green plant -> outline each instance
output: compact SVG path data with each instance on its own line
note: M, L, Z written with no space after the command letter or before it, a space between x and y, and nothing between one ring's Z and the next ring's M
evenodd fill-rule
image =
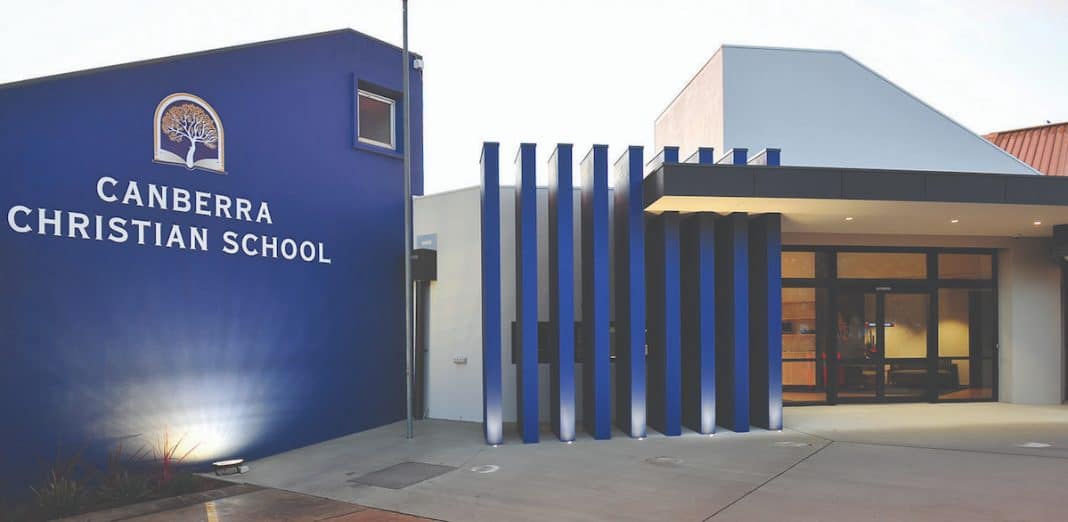
M150 477L144 474L139 474L123 471L98 486L97 497L101 503L122 505L137 502L153 495L153 482Z
M87 502L89 495L87 489L80 480L83 448L71 457L63 457L61 450L57 449L56 457L50 465L43 484L30 488L33 494L33 502L40 515L47 517L57 517L77 513Z
M145 499L153 494L153 485L150 477L142 470L135 469L145 461L148 451L143 447L132 454L126 454L121 440L108 454L106 469L100 480L97 492L97 497L99 501L110 504L125 504L132 503Z
M174 476L175 469L181 465L189 455L195 451L199 444L195 444L190 447L182 454L181 449L184 439L184 435L172 443L170 438L169 431L165 430L158 441L156 446L153 452L157 468L160 487L161 490L170 483Z
M50 473L48 478L43 486L30 487L34 494L34 502L41 515L48 517L56 517L70 515L78 513L86 503L88 497L88 493L81 483L72 477L66 476L53 469Z

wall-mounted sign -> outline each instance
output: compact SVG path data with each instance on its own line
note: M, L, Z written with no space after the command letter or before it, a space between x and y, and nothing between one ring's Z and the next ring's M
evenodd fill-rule
M224 132L222 122L215 110L207 102L195 95L184 93L175 93L164 98L157 106L154 117L154 160L161 163L182 165L191 170L200 169L224 174Z
M171 249L201 251L220 250L223 254L332 264L323 243L271 235L225 230L213 240L208 227L114 215L93 214L77 211L44 208L37 202L12 205L7 212L7 226L16 233L75 239L125 243ZM154 119L154 161L224 174L224 135L222 123L216 111L204 100L192 94L176 93L165 97L156 107ZM106 175L98 178L95 185L95 197L105 204L161 210L174 214L197 215L221 220L263 225L274 225L268 201L154 183L144 183Z
M437 233L433 234L425 234L417 236L415 242L415 248L428 249L433 250L437 250Z

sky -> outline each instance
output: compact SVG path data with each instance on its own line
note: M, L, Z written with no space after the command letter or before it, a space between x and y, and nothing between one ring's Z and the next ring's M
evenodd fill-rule
M426 194L478 184L480 143L501 141L503 160L510 160L519 142L538 142L540 161L545 162L555 142L573 143L580 158L592 143L608 143L613 157L629 145L652 145L653 120L722 43L842 50L977 133L1068 120L1068 1L840 1L578 0L562 1L410 0L410 48L424 55L424 117ZM211 1L71 0L0 1L0 83L258 41L348 27L399 45L402 41L400 0Z

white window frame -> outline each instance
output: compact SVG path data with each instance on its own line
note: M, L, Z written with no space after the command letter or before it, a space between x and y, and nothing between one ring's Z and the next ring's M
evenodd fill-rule
M357 138L359 142L386 148L396 151L396 100L361 89L357 89L357 96L364 96L373 100L389 104L390 110L389 118L390 122L390 134L391 142L387 143L369 138L363 137L360 132L360 115L358 99L357 100L357 111L356 126Z

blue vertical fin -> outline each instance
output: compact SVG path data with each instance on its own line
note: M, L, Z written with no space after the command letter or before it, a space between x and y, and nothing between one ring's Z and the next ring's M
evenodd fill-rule
M582 346L576 347L582 352L583 370L583 428L596 439L608 439L611 435L610 328L609 320L610 306L609 194L608 185L608 148L604 145L594 145L581 163L581 198Z
M488 142L483 144L481 160L481 214L482 347L483 430L486 443L495 445L503 442L501 339L502 335L501 314L501 242L500 229L501 213L500 209L499 144Z

